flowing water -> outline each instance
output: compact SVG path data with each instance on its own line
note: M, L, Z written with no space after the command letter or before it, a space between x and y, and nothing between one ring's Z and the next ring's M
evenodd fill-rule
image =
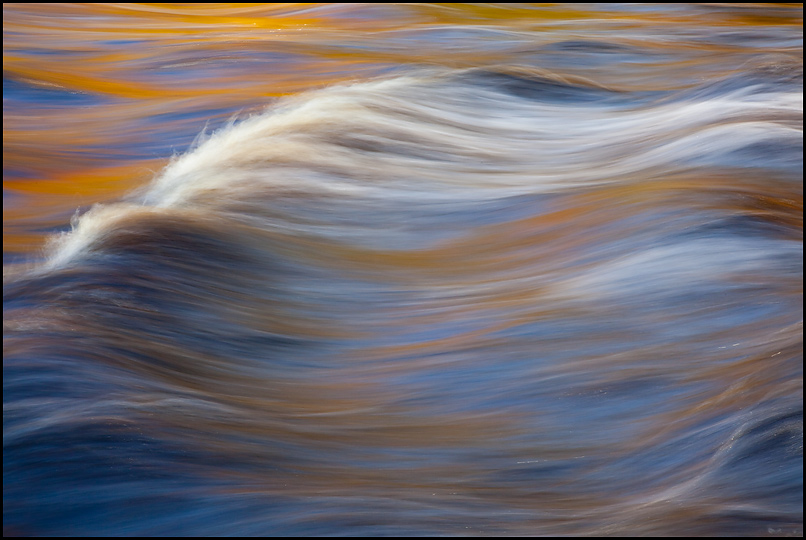
M802 535L802 9L800 4L4 4L4 531L6 535L387 535Z

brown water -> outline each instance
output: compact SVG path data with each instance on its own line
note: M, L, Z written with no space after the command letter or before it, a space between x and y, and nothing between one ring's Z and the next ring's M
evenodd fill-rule
M29 535L802 535L802 7L798 4L484 4L4 4L4 532Z

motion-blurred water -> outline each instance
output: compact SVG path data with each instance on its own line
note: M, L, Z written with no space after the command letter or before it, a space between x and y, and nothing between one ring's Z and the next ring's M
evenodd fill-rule
M8 535L802 535L802 10L795 4L686 5L238 4L4 4L4 533Z

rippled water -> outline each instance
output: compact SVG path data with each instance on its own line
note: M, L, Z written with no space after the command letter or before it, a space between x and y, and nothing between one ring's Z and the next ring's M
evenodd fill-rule
M691 5L237 4L192 5L4 4L4 533L10 535L802 535L802 10L794 4Z

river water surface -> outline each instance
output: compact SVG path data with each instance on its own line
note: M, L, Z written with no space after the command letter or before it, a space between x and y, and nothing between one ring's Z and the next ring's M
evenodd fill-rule
M390 535L802 535L802 7L792 4L4 4L4 531L6 535Z

